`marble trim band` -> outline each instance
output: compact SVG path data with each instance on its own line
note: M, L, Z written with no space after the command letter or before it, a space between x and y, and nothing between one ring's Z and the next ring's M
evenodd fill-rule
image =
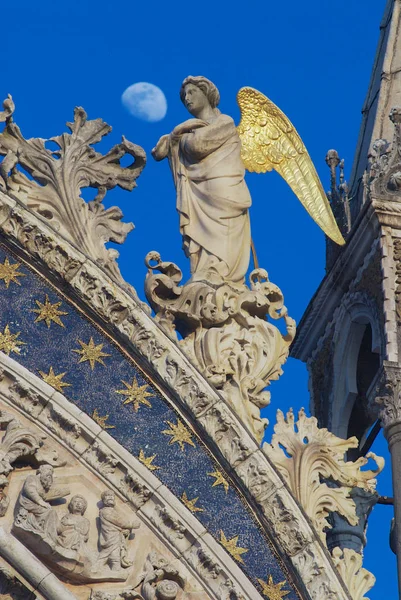
M19 541L0 527L0 556L8 562L15 570L19 572L40 596L49 600L76 600L76 596L61 583L53 573L45 566Z
M175 343L168 338L148 315L135 297L105 274L97 265L66 241L60 239L54 231L30 211L8 196L0 192L0 227L8 245L24 249L27 254L26 260L38 269L42 265L53 273L55 279L67 281L79 302L84 302L88 314L96 310L100 326L129 351L129 355L153 372L170 397L189 415L196 430L203 430L202 438L209 437L229 465L228 470L237 487L244 495L264 528L271 531L283 556L287 555L312 600L323 598L341 600L350 598L327 552L302 509L298 505L266 456L226 403L189 362ZM124 453L132 460L132 456L103 431L98 436L99 441L110 440L110 448L118 448L119 454ZM87 430L92 431L96 424L81 412ZM224 562L229 557L217 544L216 552L224 552ZM202 540L210 536L206 532ZM249 596L249 584L245 595Z

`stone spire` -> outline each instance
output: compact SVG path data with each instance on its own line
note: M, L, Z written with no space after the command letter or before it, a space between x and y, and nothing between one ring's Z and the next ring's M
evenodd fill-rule
M351 177L351 185L352 195L355 199L353 220L359 211L362 195L362 188L361 181L368 164L368 157L371 151L373 142L378 139L383 138L391 142L393 135L393 125L389 119L390 110L395 106L401 106L401 0L388 0L380 27L380 37L368 91L362 111L362 122Z

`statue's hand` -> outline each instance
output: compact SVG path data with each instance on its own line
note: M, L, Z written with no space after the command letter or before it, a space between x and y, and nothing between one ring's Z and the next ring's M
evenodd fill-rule
M192 118L180 124L175 127L172 133L173 136L178 137L186 133L190 133L199 128L207 126L208 124L207 122L200 119L196 119Z
M162 160L167 157L169 150L169 135L163 135L159 140L155 147L152 149L151 153L153 157L156 161L158 161Z

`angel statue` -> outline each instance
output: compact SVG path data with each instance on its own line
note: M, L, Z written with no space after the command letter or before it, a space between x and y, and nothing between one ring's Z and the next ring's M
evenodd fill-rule
M301 139L290 121L278 107L259 91L246 86L238 92L237 99L241 112L241 123L236 127L232 118L221 113L218 107L220 95L216 86L204 76L189 76L182 83L180 97L190 114L194 117L176 126L171 134L162 136L152 151L153 157L158 161L168 157L177 193L177 205L184 250L190 261L192 281L206 280L217 283L223 281L242 285L248 268L251 244L249 212L251 197L244 178L246 171L265 172L274 169L283 176L311 216L329 237L339 244L345 244L316 171Z

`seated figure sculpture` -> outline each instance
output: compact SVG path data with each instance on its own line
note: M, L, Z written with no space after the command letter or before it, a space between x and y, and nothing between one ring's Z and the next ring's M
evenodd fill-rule
M18 526L28 531L42 535L54 541L57 536L57 516L47 499L53 484L53 467L50 465L41 465L35 474L29 475L26 479L18 498L18 510L15 522ZM68 491L62 489L60 497L63 497Z

